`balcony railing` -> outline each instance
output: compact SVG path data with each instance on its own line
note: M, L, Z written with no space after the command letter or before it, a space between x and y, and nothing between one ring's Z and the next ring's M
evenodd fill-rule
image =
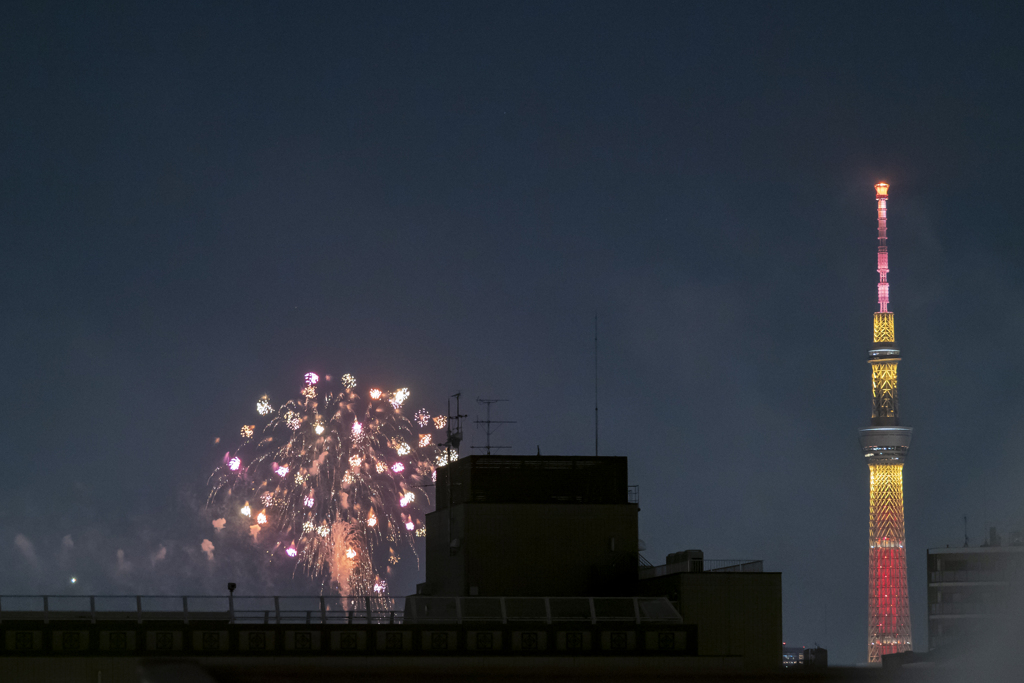
M1023 579L1024 572L1012 570L961 570L956 571L937 571L929 573L929 579L931 583L959 582L1005 582Z
M971 615L980 616L1000 614L1008 610L1005 603L1001 602L950 602L948 603L933 603L929 605L929 614L936 615Z
M723 560L709 559L690 559L688 561L651 567L639 567L639 578L645 579L679 573L726 572L763 573L763 560L733 560L727 559Z
M184 622L221 621L229 623L272 624L377 624L402 623L403 611L394 609L394 600L378 596L103 596L45 596L1 595L0 600L0 621L28 620L57 621L85 621L91 623L108 620L161 621Z

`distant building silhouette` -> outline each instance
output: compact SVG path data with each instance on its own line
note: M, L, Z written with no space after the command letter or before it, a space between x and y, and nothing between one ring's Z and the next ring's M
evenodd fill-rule
M929 635L929 651L956 651L975 644L974 639L984 634L1012 603L1009 599L1011 589L1024 583L1024 541L1020 532L1010 533L1010 546L1003 546L995 528L991 528L986 542L980 547L936 548L927 550Z
M792 669L804 666L804 660L806 648L800 647L784 646L782 649L782 657L783 667L787 669Z

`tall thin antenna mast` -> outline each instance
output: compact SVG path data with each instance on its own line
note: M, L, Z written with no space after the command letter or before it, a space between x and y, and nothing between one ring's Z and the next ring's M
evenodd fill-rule
M594 378L595 400L595 457L599 456L599 430L598 377L598 318L595 312L594 321L595 336L594 341Z
M447 481L448 507L447 512L449 551L453 556L457 550L451 546L453 538L452 527L453 483L451 479L452 464L458 457L458 450L463 437L461 419L467 416L460 413L460 405L461 391L448 398L448 417L446 425L446 441L442 444L435 444L444 447L444 468L446 472ZM455 416L451 413L451 398L456 398L456 409Z
M486 409L487 419L482 421L478 419L473 422L478 425L482 424L485 425L486 442L485 451L485 455L491 455L492 448L497 449L508 449L512 447L508 446L492 446L490 438L492 434L504 424L513 424L517 421L501 420L492 420L490 415L491 409L491 405L498 402L507 402L509 399L488 399L478 398L477 403L486 405ZM474 446L470 447L474 449L479 449L482 447ZM493 427L490 425L498 425L498 427Z
M964 522L964 548L968 547L969 540L968 536L967 527L967 517L965 514L963 518Z

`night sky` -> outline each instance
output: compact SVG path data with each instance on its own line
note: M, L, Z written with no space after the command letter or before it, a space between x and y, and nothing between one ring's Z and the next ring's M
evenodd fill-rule
M866 660L868 475L856 434L870 420L869 344L876 301L874 183L890 182L891 297L900 349L901 419L916 430L904 478L915 647L927 649L925 549L963 543L963 514L974 546L989 526L1024 529L1024 356L1024 192L1024 50L1022 17L963 3L463 3L21 3L0 8L0 349L0 593L219 593L230 579L248 594L309 593L316 587L217 535L204 508L206 480L266 392L279 402L297 395L304 372L352 373L368 384L412 389L411 406L442 412L447 396L462 390L470 420L481 414L476 397L506 398L494 417L517 421L494 436L515 453L593 453L594 315L600 319L601 454L629 456L630 480L640 486L640 530L651 562L679 549L702 548L708 558L756 558L783 575L784 633L788 644L828 646L833 663ZM412 564L394 587L409 592L422 575ZM213 562L199 548L204 537L216 544ZM482 431L469 429L465 446L483 443Z

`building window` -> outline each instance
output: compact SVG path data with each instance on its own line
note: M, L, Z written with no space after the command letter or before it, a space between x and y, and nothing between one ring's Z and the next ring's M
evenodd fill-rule
M216 650L220 648L220 633L216 632L204 632L202 635L202 650Z
M127 632L111 632L109 635L109 648L112 650L116 650L120 651L127 650Z
M155 635L155 649L160 650L174 650L174 634L170 632L157 632Z
M248 649L253 650L258 650L263 651L267 649L267 640L266 633L262 632L250 632L248 635Z
M403 634L401 633L390 632L385 634L385 648L388 650L399 650L403 649Z
M524 650L534 650L538 649L538 633L534 632L525 632L520 635L521 643L521 648Z
M623 650L628 648L628 638L626 632L612 632L610 635L610 649L617 650Z
M296 650L305 650L307 651L312 649L312 632L297 632L294 636L294 646Z
M358 638L356 633L340 633L340 649L353 650L358 648Z
M660 632L658 635L658 648L662 650L670 650L675 648L675 632Z
M477 632L476 637L476 648L482 650L491 650L494 646L494 636L492 632Z
M79 650L81 647L81 635L78 631L62 632L62 649L67 650Z
M583 632L568 632L566 635L566 649L579 650L583 648Z
M448 632L431 632L430 645L431 649L448 649Z

